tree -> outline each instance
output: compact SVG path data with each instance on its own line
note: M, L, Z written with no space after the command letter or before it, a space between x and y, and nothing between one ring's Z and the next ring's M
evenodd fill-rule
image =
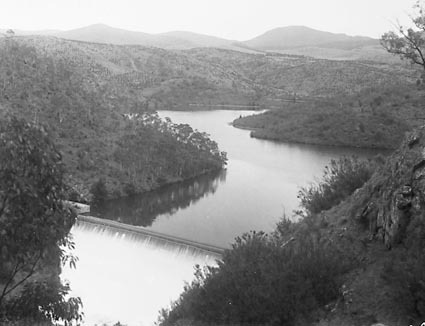
M388 52L393 54L398 55L402 58L409 60L413 64L420 65L424 71L423 72L425 75L425 13L424 9L419 0L414 7L418 11L417 16L411 18L414 27L408 28L398 25L397 28L397 32L391 31L384 34L381 38L381 44Z
M65 253L65 249L73 249L73 244L68 234L75 221L76 215L64 202L66 188L63 178L63 167L61 161L61 156L43 128L12 117L0 121L0 321L27 318L38 320L62 320L68 322L82 319L78 311L82 302L77 298L64 299L70 287L61 283L59 277L61 263L68 262L75 266L75 258Z

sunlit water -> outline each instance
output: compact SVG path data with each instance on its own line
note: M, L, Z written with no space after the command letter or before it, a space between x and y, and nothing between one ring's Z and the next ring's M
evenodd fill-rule
M241 115L253 114L249 111L220 111L184 112L162 111L160 117L170 117L174 122L190 124L194 128L207 132L219 145L220 149L228 153L229 162L226 171L204 176L136 197L109 202L92 214L130 224L143 226L162 233L228 248L235 237L249 230L271 231L283 215L291 216L292 211L298 207L297 191L322 175L324 168L329 161L342 155L356 154L361 157L371 157L377 151L278 143L250 138L250 131L233 128L229 123ZM73 293L83 299L87 325L107 323L112 324L119 321L129 325L151 325L157 318L159 309L168 305L171 299L176 299L183 288L184 280L189 281L193 278L193 264L215 263L213 258L200 255L183 254L173 250L148 246L145 242L113 233L90 228L74 227L72 231L77 247L75 252L79 259L76 270L65 270L63 276L71 281Z
M143 238L139 239L134 236L82 223L73 227L72 232L76 247L75 254L79 259L76 269L63 268L62 278L70 281L73 296L79 296L83 299L85 318L85 325L113 325L119 321L126 325L152 325L159 315L159 310L168 306L172 300L177 299L183 290L184 282L189 282L193 279L194 265L214 265L217 257L188 250L152 245Z

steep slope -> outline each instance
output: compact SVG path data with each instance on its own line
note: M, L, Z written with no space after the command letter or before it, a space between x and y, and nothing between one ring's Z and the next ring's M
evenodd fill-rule
M322 221L333 227L326 232L335 239L346 239L351 243L350 247L356 249L359 265L348 276L343 290L343 299L320 325L333 325L342 324L347 325L370 324L380 322L386 325L400 325L421 323L425 314L425 261L423 253L425 243L425 125L406 136L400 147L389 157L385 161L383 165L366 184L343 203L331 210L322 214Z
M369 231L372 236L384 242L386 246L390 248L398 245L413 235L412 232L420 232L416 227L420 228L425 221L425 126L422 126L408 135L399 149L395 152L381 171L377 172L366 186L355 196L361 209L354 212L360 223L368 225Z

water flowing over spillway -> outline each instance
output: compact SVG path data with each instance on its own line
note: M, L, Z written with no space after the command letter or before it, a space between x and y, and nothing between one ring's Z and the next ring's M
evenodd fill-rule
M152 325L157 318L159 310L169 305L171 301L177 299L183 289L184 283L193 280L194 265L214 265L219 255L179 244L165 243L152 238L89 223L79 222L73 228L71 232L76 245L74 253L79 259L76 269L63 268L62 279L70 281L73 296L80 296L83 300L86 325L105 324L112 325L119 321L127 325Z

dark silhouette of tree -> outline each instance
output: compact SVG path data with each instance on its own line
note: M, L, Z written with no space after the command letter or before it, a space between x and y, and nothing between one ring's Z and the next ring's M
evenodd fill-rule
M65 186L63 179L63 168L60 155L44 129L15 118L0 120L0 324L3 318L10 320L27 318L39 321L50 320L68 322L81 319L79 312L81 302L79 298L64 299L70 289L67 284L63 285L59 278L61 263L68 262L75 267L75 258L65 253L64 249L73 249L73 244L68 235L76 217L74 212L64 204Z

